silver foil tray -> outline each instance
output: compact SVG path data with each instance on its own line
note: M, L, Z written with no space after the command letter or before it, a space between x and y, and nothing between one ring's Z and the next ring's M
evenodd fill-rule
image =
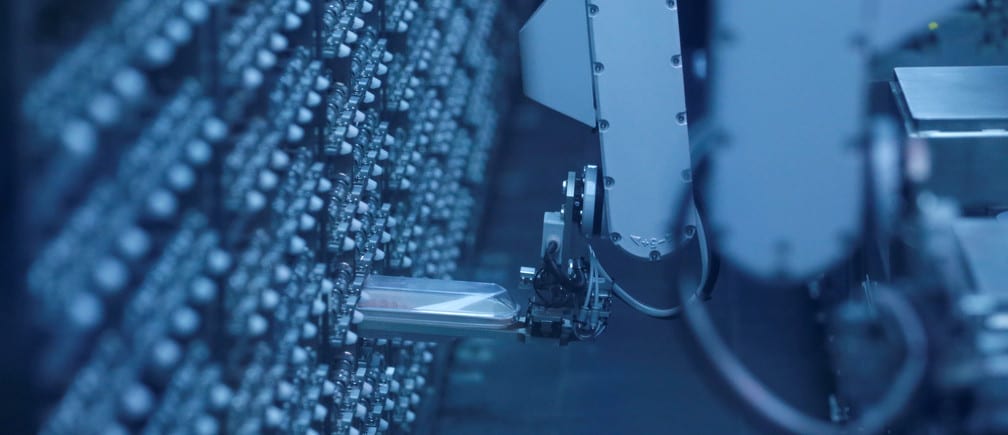
M519 326L517 319L521 308L512 299L506 289L496 284L488 283L372 275L364 281L357 308L365 317L359 328L364 335L415 335L449 337L492 336L516 331Z

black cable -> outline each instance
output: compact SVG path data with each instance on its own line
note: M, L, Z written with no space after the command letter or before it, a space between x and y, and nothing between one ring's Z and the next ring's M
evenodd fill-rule
M700 300L705 301L711 300L713 292L719 277L721 260L720 255L716 254L712 247L710 251L708 278L698 293Z
M711 299L712 295L720 274L721 257L717 252L712 240L714 236L712 232L708 231L706 235L708 245L708 276L699 292L699 296L702 301L707 301ZM699 180L705 179L709 165L708 163L707 154L700 151L697 162L693 171L692 176L698 182L692 183L691 195L685 195L692 198L693 204L696 209L698 222L705 222L707 209L704 197L697 192L701 186ZM681 218L685 211L681 209L679 213Z
M542 265L537 271L533 283L533 287L543 306L554 308L566 306L574 296L573 292L585 288L586 282L583 273L580 269L575 269L575 278L571 279L562 271L554 258L559 249L557 242L549 242L543 256ZM548 289L548 296L543 293L543 289Z
M692 199L696 209L697 229L697 235L701 256L701 264L705 274L701 278L701 285L694 294L687 298L685 303L693 303L694 299L705 301L710 300L720 273L720 257L713 248L713 244L708 239L709 235L703 225L705 207L699 197L692 195L692 191L688 191L681 198L679 210L674 228L682 228L685 221L685 215ZM671 319L679 317L682 313L682 304L667 308L656 308L639 301L614 281L612 290L620 299L636 310L651 317L663 319ZM698 175L702 175L706 170L705 159L701 156L695 171Z
M876 303L893 317L902 332L905 343L905 354L904 361L891 387L879 402L871 406L857 419L842 426L806 415L781 399L767 388L747 369L721 338L705 308L693 303L684 304L685 324L707 361L735 396L753 413L778 429L796 435L822 435L847 434L851 432L876 433L885 429L912 399L926 372L927 348L927 337L923 323L909 302L890 290L877 292ZM683 283L680 275L676 285L681 299L686 300L692 296L691 289ZM684 200L678 214L677 227L684 223L688 198ZM703 158L699 166L706 166L707 159ZM688 191L684 196L690 196Z
M764 386L752 373L748 371L720 337L706 310L698 304L687 304L684 310L686 323L689 330L710 364L739 399L757 415L780 430L797 435L822 435L845 434L852 432L867 433L877 433L883 431L899 414L912 398L926 371L927 346L924 326L910 304L891 290L878 291L876 302L894 318L902 331L906 347L904 362L890 389L881 400L863 413L860 418L842 426L806 415L785 402ZM687 298L690 291L688 287L680 285L680 295Z
M556 242L550 242L543 257L543 263L547 270L565 286L571 289L580 289L584 288L586 284L586 280L582 272L579 268L575 268L575 278L571 280L560 268L554 256L558 249Z
M639 301L631 295L614 281L612 289L614 293L625 303L641 313L654 318L665 319L670 319L679 317L682 313L682 304L666 308L661 309L650 306ZM692 303L694 298L690 297L687 303Z
M546 269L540 268L536 273L533 283L533 289L538 297L538 299L542 301L542 305L549 307L556 307L562 305L562 300L557 301L557 293L554 289L557 284L551 280L547 282L543 275ZM551 289L548 296L543 294L542 289L547 288Z

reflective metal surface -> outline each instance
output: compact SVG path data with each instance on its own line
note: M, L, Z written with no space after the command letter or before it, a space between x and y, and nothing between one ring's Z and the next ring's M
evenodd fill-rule
M966 67L916 67L895 69L895 77L914 127L917 131L961 131L1008 130L1008 66L970 66Z
M478 335L482 332L516 329L519 306L512 299L507 290L497 284L420 278L372 275L364 281L357 309L365 316L360 328L372 335L381 331L401 331L423 334L453 336L465 336Z

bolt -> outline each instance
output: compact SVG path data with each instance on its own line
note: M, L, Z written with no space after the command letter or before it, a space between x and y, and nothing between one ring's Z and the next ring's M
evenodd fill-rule
M622 238L622 237L618 232L614 232L610 234L610 238L612 242L617 243L619 243Z
M652 261L656 261L660 260L661 256L660 252L656 250L654 250L650 252L650 260Z
M609 123L608 121L603 119L599 121L599 129L603 131L607 130L609 127Z
M681 55L677 54L677 55L672 56L671 61L672 65L677 68L681 67L682 65L682 59Z
M610 188L615 184L615 180L611 177L608 177L608 176L604 178L605 187Z
M590 5L589 6L589 14L593 16L594 15L596 15L599 11L598 5L592 4Z

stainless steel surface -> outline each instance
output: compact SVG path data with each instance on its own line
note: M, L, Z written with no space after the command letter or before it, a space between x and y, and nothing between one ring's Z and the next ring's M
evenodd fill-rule
M1004 169L1008 162L1008 66L973 66L969 67L930 67L896 68L891 88L907 134L910 138L925 138L930 162L929 175L922 185L928 190L937 194L955 198L961 205L971 208L1001 207L1008 203L1008 176Z
M896 83L915 131L968 132L979 132L983 130L1008 130L1008 65L1000 66L936 67L895 68Z
M557 243L558 249L558 255L561 256L568 253L567 244L567 239L565 236L565 224L564 217L562 212L544 212L542 228L543 228L540 254L540 258L545 254L549 243L553 242Z
M598 188L598 183L603 181L598 179L600 173L596 165L586 165L584 172L584 180L581 222L580 226L582 234L589 238L599 233L601 225L596 225L596 220L601 217L596 215L597 203L599 199L596 193Z
M999 295L1008 294L1008 241L1008 223L993 219L960 219L955 223L954 228L955 233L968 265L968 271L975 286L974 290Z
M396 331L445 336L471 336L482 331L506 331L516 329L519 307L504 288L497 284L421 278L370 275L364 283L357 308L364 316L360 328L365 336L374 331Z
M546 0L520 31L520 43L524 89L527 96L538 102L594 128L596 121L591 74L592 68L589 52L589 41L586 16L586 2L582 0Z

